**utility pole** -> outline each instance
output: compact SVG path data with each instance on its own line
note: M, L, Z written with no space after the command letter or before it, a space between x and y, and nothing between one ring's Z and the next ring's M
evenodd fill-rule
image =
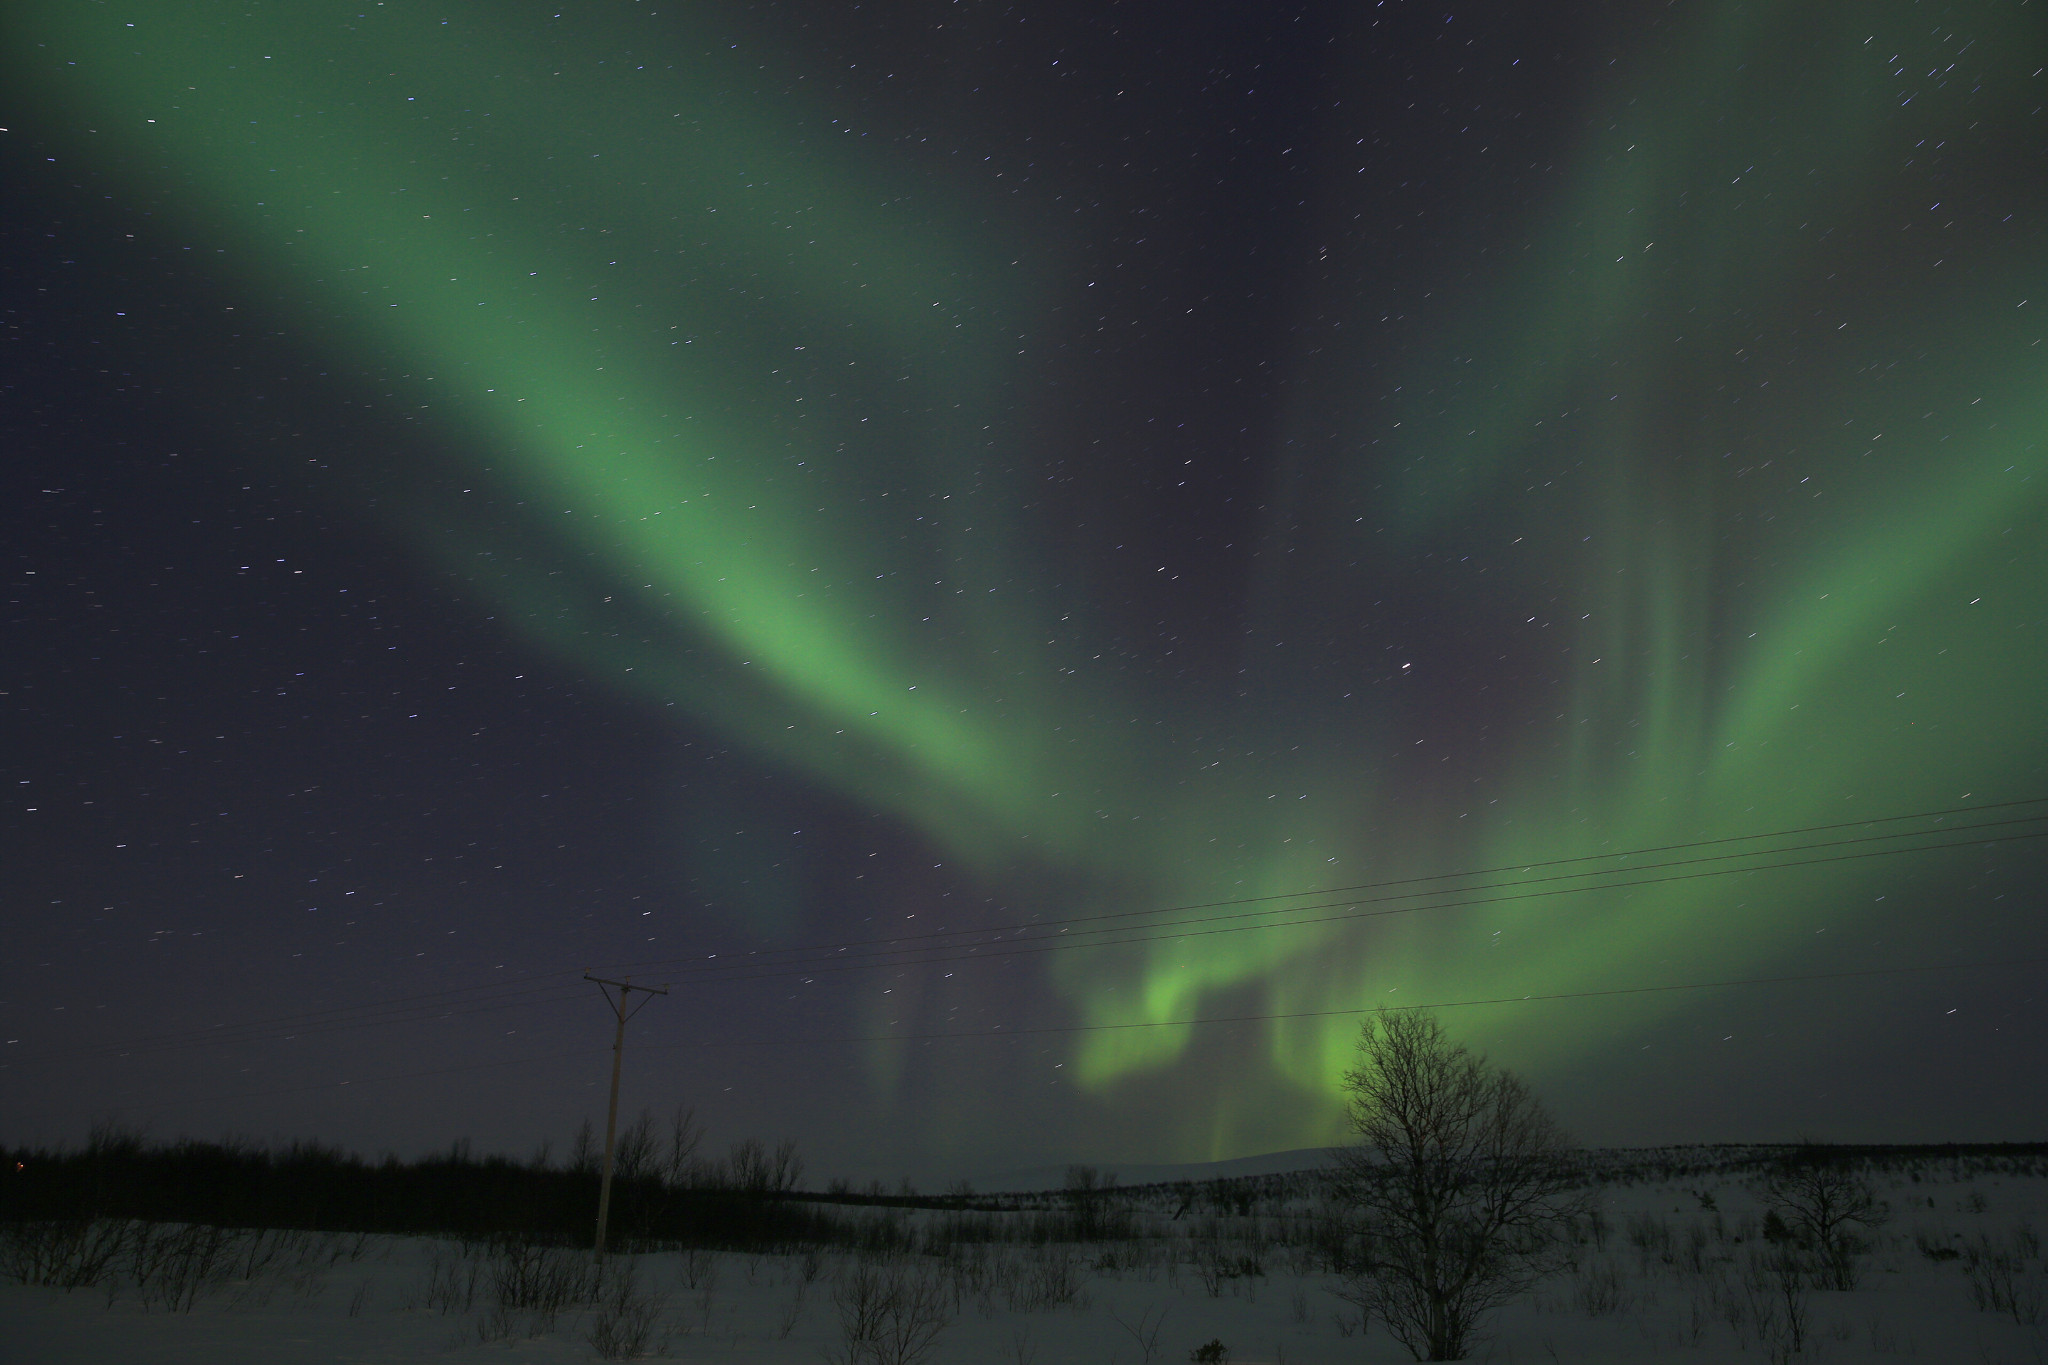
M638 990L650 996L667 994L667 989L630 985L630 978L618 981L594 977L586 971L584 979L598 985L617 1018L607 1128L605 1141L595 1239L595 1257L600 1266L603 1260L614 1162L618 1100L626 1021L647 1004L645 1000L628 1009L627 999L631 992ZM610 988L617 988L618 994L615 999Z

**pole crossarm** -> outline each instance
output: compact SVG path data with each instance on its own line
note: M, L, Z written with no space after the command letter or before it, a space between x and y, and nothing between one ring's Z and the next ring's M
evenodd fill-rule
M586 971L582 979L604 986L613 986L625 990L635 990L651 994L667 995L669 987L654 987L632 984L629 978L625 980L614 980L596 977Z

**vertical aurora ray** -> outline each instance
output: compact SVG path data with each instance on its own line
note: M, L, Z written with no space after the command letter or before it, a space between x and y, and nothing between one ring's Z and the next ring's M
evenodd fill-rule
M1295 427L1343 433L1329 460L1274 465L1269 554L1247 612L1260 638L1326 642L1315 658L1245 645L1241 670L1188 683L1106 666L1108 626L1032 541L1023 451L1004 407L1026 376L1013 341L1050 307L965 209L924 203L889 160L840 150L824 107L762 92L710 29L644 38L623 15L576 28L471 5L431 19L312 6L183 6L130 27L103 8L54 5L15 21L46 46L11 58L22 77L99 130L84 145L189 222L236 244L249 273L336 350L369 358L465 437L510 519L411 523L422 548L472 580L514 626L619 691L678 705L780 763L892 812L987 881L1063 886L1059 912L1189 903L1548 859L2027 794L2043 775L2043 425L2048 425L2038 244L1996 226L1997 183L1963 184L1949 203L1972 248L1947 255L1914 150L1941 141L1967 169L1998 165L1998 135L2040 102L2028 24L1985 3L1969 31L1928 30L1912 7L1705 6L1663 52L1594 95L1563 191L1503 229L1529 249L1499 254L1389 400L1359 401L1370 347L1305 363ZM1394 920L1176 940L1054 957L1046 971L1082 1023L1184 1019L1224 995L1286 1012L1653 980L1679 954L1695 977L1778 961L1799 908L1844 904L1878 873L1853 865L1787 875L1738 910L1715 880ZM1274 1025L1267 1073L1212 1102L1245 1112L1307 1093L1324 1137L1352 1024L1340 1019ZM1075 1074L1105 1094L1186 1058L1188 1029L1093 1033L1074 1045ZM1601 1042L1511 1010L1482 1025L1539 1072ZM1244 1129L1211 1112L1186 1120L1188 1155L1221 1154ZM1361 192L1331 169L1329 213ZM1617 1009L1642 1021L1679 1006L1658 999Z
M1445 349L1492 356L1483 380L1442 401L1448 368L1407 378L1434 401L1394 413L1420 432L1396 443L1386 422L1359 433L1397 447L1370 465L1318 474L1386 480L1375 516L1417 542L1550 543L1534 556L1555 591L1525 596L1532 624L1572 632L1551 716L1532 718L1494 788L1500 811L1449 864L1502 865L1955 803L1966 794L2033 795L2047 734L2033 696L2043 675L2042 461L2047 376L2028 298L2042 282L2038 237L1987 230L2000 199L1982 161L1918 183L1902 170L1952 141L1994 165L2032 93L2040 34L2009 7L1973 7L1966 32L1926 26L1910 5L1836 11L1727 5L1700 15L1652 78L1603 103L1538 265L1505 291L1529 301ZM1529 980L1588 988L1680 953L1694 972L1735 974L1778 959L1789 925L1817 913L1853 925L1863 886L1912 880L1898 869L1851 865L1826 874L1792 873L1766 897L1711 880L1584 900L1560 935L1554 906L1473 914L1448 972L1420 965L1444 940L1411 949L1400 978L1422 974L1444 993L1511 994ZM1501 1036L1541 1036L1521 1054L1554 1060L1590 1043L1557 1017L1522 1011L1489 1020ZM1341 1065L1342 1031L1313 1030L1293 1056L1305 1084ZM1290 1008L1338 1007L1350 991L1286 991ZM1495 931L1519 941L1511 957L1482 951ZM1354 507L1319 488L1293 505ZM1961 219L1983 236L1942 239Z

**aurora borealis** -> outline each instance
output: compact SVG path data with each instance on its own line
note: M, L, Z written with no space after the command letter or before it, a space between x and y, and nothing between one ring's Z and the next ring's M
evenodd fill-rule
M152 981L102 1041L464 989L569 967L701 973L703 955L1149 913L2048 797L2048 41L2035 6L1917 3L1588 6L1575 28L1515 8L910 5L826 16L772 6L191 4L19 6L8 20L10 182L61 230L22 232L36 483L173 490L129 514L176 553L252 573L269 497L315 520L333 594L207 598L131 653L55 586L104 570L97 503L49 518L17 499L15 733L122 735L116 690L58 682L111 664L157 684L167 730L226 734L246 703L205 697L190 650L209 621L299 619L247 676L299 674L294 648L325 652L281 730L349 735L275 750L254 737L203 777L150 772L155 787L260 807L288 787L377 793L264 837L275 887L313 877L381 900L357 936L226 885L234 835L149 866L114 864L101 813L9 812L10 915L53 967L9 969L8 1037L56 1050L49 1013L86 979ZM780 1126L829 1163L1194 1160L1334 1141L1354 1016L1377 1005L1874 971L1836 982L1472 1008L1456 1022L1599 1140L2037 1136L2039 1100L1990 1093L1998 1066L2039 1064L2038 823L2000 841L1347 919L1379 892L1311 897L1241 933L1132 932L1103 947L715 985L648 1019L643 1097L692 1099L716 1122ZM595 1007L571 990L534 1000L541 1020L463 1017L366 1045L284 1039L174 1052L178 1087L264 1096L232 1123L280 1129L335 1122L331 1085L409 1068L537 1057L596 1039ZM582 1058L518 1064L485 1128L527 1142L576 1120L549 1092ZM70 763L119 806L130 750L24 741L14 787L72 786ZM468 802L483 847L518 870L467 881L427 864L459 836L389 831ZM428 1102L346 1111L362 1141L402 1146L457 1121ZM138 946L163 919L203 923L219 946L167 984ZM803 1082L724 1101L766 1040L867 1039L773 1055ZM415 740L411 703L372 702L385 675L462 677ZM887 1034L1159 1025L905 1045ZM412 630L335 603L367 574ZM139 1106L164 1100L132 1058L103 1062ZM0 1083L16 1113L46 1075L27 1062ZM306 972L228 1009L228 982Z

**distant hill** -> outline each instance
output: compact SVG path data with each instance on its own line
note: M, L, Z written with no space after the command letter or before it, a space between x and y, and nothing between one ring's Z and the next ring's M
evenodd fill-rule
M1119 1185L1128 1186L1280 1174L1330 1168L1333 1148L1309 1148L1255 1155L1214 1162L1196 1163L1090 1163L1106 1173L1113 1173ZM1067 1165L1025 1168L968 1177L978 1193L1030 1192L1061 1188L1066 1182Z
M1672 1177L1680 1173L1759 1168L1795 1149L1791 1144L1718 1143L1632 1148L1588 1148L1583 1153L1588 1172L1602 1179L1639 1180ZM1124 1187L1273 1175L1330 1169L1335 1148L1311 1148L1276 1152L1206 1163L1093 1163ZM1879 1166L1933 1160L1980 1162L1988 1160L2037 1161L2048 1156L2048 1142L2007 1142L2001 1143L1829 1144L1826 1150ZM977 1194L1028 1193L1061 1189L1066 1183L1067 1165L1015 1169L968 1177Z

